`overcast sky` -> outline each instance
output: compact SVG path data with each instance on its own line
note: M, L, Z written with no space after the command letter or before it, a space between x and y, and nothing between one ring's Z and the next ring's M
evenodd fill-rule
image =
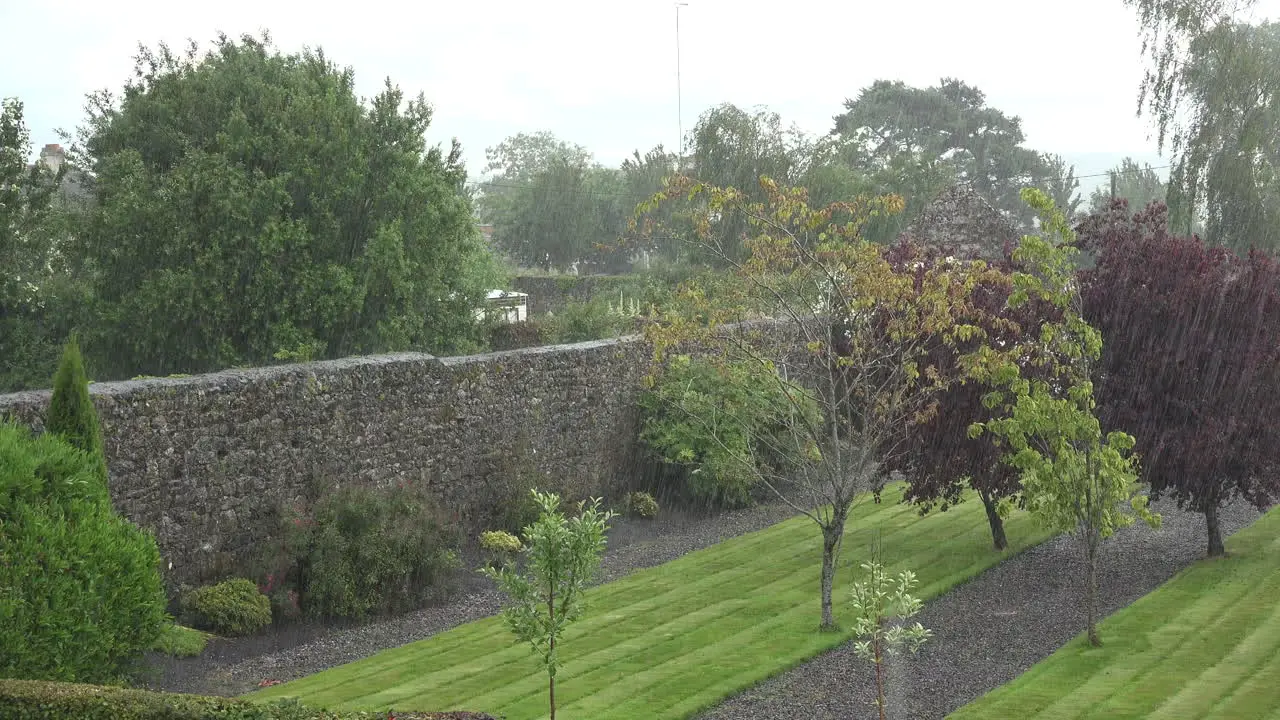
M633 150L677 143L675 4L667 0L476 0L472 2L221 0L196 3L82 0L0 0L0 25L7 33L0 47L0 95L22 98L36 148L56 140L53 129L81 123L84 94L98 88L119 88L129 76L137 43L183 45L188 37L206 44L220 30L232 35L268 29L284 52L320 45L335 62L353 67L361 94L373 95L388 75L411 96L423 91L436 110L430 141L459 137L474 178L480 173L484 149L517 132L545 129L590 148L601 162L614 165ZM679 12L684 127L687 132L701 111L721 102L767 106L809 133L826 132L843 101L877 79L898 79L923 88L949 75L978 86L996 108L1022 117L1029 147L1064 154L1081 175L1104 171L1126 154L1162 166L1146 120L1134 116L1142 65L1136 15L1119 0L1066 0L1050 3L1021 0L897 0L893 2L690 0ZM1258 15L1280 16L1280 0L1262 0Z

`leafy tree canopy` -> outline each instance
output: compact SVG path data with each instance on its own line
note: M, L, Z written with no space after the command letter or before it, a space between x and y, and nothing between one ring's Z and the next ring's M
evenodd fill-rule
M1101 361L1100 413L1109 423L1133 429L1144 475L1156 495L1169 494L1183 506L1206 514L1210 555L1224 552L1216 510L1238 495L1263 509L1280 498L1280 448L1274 423L1280 412L1280 265L1259 251L1243 257L1223 248L1208 247L1197 238L1176 237L1169 232L1164 208L1157 204L1131 216L1119 202L1081 226L1081 243L1098 254L1096 266L1080 276L1087 317L1107 338Z
M914 88L901 81L878 80L845 102L845 112L836 116L832 135L846 141L845 159L863 172L892 183L882 190L899 192L907 198L906 220L945 187L958 181L970 183L986 199L1024 226L1029 226L1034 215L1017 194L1025 186L1039 187L1069 208L1078 185L1073 172L1060 158L1043 155L1023 146L1025 139L1020 120L988 105L984 92L959 80L945 77L933 88Z
M103 369L113 376L201 371L284 358L330 357L413 348L442 352L471 346L475 308L496 275L474 225L458 143L447 152L426 146L424 136L433 112L422 96L405 103L403 93L390 83L366 105L355 94L351 69L340 70L319 50L282 55L265 35L234 40L221 35L203 57L193 42L183 54L140 47L134 74L118 100L106 90L90 95L89 117L77 148L96 177L96 203L78 240L78 249L92 266L101 314L90 342Z

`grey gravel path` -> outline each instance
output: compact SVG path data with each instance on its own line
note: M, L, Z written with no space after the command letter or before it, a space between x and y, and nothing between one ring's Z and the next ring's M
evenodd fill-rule
M926 605L916 618L935 635L916 655L887 661L890 717L914 720L940 718L1023 672L1077 635L1085 627L1081 602L1082 552L1078 541L1061 536L1019 554ZM851 720L877 717L874 706L874 676L869 663L856 657L848 643L732 698L700 716L700 720ZM1203 555L1207 544L1203 515L1180 512L1170 501L1152 504L1164 517L1159 531L1136 524L1103 543L1098 603L1104 616L1133 602ZM1223 534L1239 530L1261 515L1242 501L1222 511Z
M377 622L343 629L324 631L313 628L287 629L275 636L215 640L201 657L180 659L152 655L151 674L140 683L152 689L218 695L237 695L252 690L264 679L288 681L443 632L459 625L497 614L501 609L501 596L490 582L478 576L469 576L466 592L453 602ZM742 510L712 515L663 510L655 520L613 519L598 582L608 582L635 571L655 566L730 538L760 530L794 515L794 511L777 502Z

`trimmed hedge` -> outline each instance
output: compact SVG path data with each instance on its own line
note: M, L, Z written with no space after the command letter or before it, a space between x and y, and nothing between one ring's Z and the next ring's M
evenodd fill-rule
M393 716L397 720L496 720L488 714L467 712L338 712L304 707L295 701L280 701L270 704L260 704L238 699L156 692L113 687L40 681L0 680L0 717L10 720L383 720Z

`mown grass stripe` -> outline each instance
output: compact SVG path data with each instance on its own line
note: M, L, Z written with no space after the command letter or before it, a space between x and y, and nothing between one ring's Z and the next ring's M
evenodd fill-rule
M1091 717L1126 718L1240 717L1263 718L1276 716L1280 695L1275 673L1280 647L1280 511L1278 507L1227 540L1228 557L1198 561L1152 592L1104 620L1099 627L1105 645L1092 649L1081 635L1014 680L955 712L951 717L961 720L996 717L1048 720Z
M797 517L589 590L587 614L564 635L565 664L558 675L557 694L562 718L679 718L846 640L847 634L817 632L820 535L810 519ZM546 678L525 646L516 644L500 620L490 618L343 666L252 694L253 698L298 697L306 702L340 708L479 709L517 720L546 717ZM900 504L901 486L888 489L881 504L864 501L855 508L846 532L835 593L839 618L854 567L867 557L872 542L883 538L884 563L892 569L911 568L920 577L922 593L936 594L1049 535L1019 512L1007 524L1014 548L1003 554L994 552L980 502L967 502L947 512L921 517L913 507Z

